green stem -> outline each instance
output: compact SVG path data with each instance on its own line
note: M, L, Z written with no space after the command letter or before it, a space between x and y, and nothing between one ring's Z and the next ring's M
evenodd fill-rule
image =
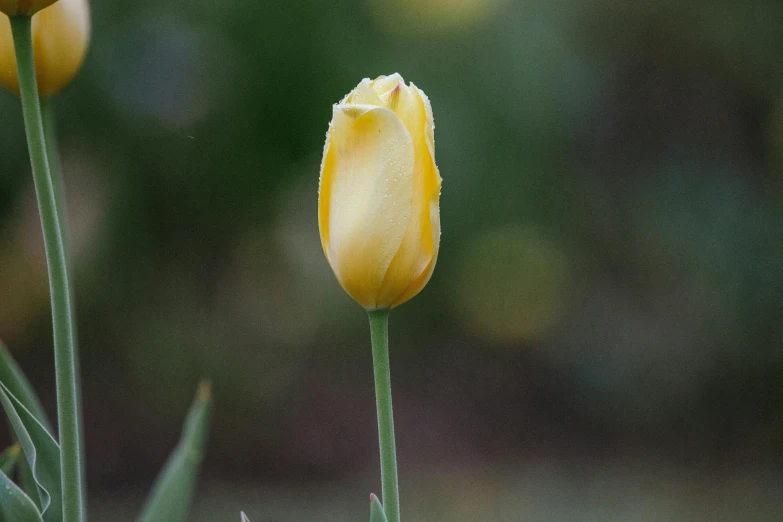
M78 401L79 397L76 366L76 350L67 259L53 181L50 174L36 80L32 42L32 17L21 15L10 17L16 56L21 100L30 157L41 221L49 275L53 330L61 470L61 478L63 497L63 522L81 522L85 519L82 500L83 480L81 469L80 427Z
M400 516L398 482L396 454L392 403L388 343L388 326L389 310L373 310L368 312L370 324L372 348L377 412L381 463L382 487L382 503L389 522L400 522Z
M66 200L64 179L59 151L59 144L54 103L52 99L40 99L44 131L44 136L57 211L60 223L61 237L66 258L70 287L75 289L74 280L73 255ZM76 312L74 291L70 293L71 301L71 312L74 318L72 326L73 330L74 342L76 349L74 354L75 360L77 403L77 418L79 422L79 444L81 459L81 475L85 476L85 469L83 427L80 353L78 349L79 344L78 325L76 319ZM86 494L85 487L81 490L83 511L87 513Z
M70 276L72 276L72 256L70 242L70 236L68 224L68 216L65 195L64 179L62 173L57 135L55 112L52 99L41 99L40 103L43 125L43 130L49 167L62 236L63 247L64 247Z

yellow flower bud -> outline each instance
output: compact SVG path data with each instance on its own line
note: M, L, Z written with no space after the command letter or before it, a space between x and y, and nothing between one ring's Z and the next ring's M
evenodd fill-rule
M349 295L367 309L393 308L417 295L429 280L437 259L440 237L439 201L441 178L434 159L434 126L431 105L426 95L412 83L408 86L399 74L380 77L373 81L366 79L333 108L333 115L327 135L321 168L319 194L319 223L322 245L328 261L339 282Z
M0 0L0 12L10 16L17 15L31 15L55 3L58 0Z
M90 16L88 0L60 0L34 15L32 22L32 32L36 74L40 95L45 98L55 95L71 81L81 67L86 53L90 35ZM0 15L0 84L17 93L19 89L14 49L9 18ZM0 6L13 3L8 0L0 0Z

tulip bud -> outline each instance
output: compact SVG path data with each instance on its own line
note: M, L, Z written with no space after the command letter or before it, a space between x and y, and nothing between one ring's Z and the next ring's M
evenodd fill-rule
M439 202L441 178L434 160L434 126L431 105L426 95L412 83L408 86L399 74L380 77L373 81L365 79L339 103L333 106L333 115L327 135L321 168L319 194L319 223L322 245L328 261L339 282L349 295L367 309L393 308L418 294L429 280L436 262L440 238Z
M31 15L55 3L58 0L0 0L0 12L4 13L9 16L20 15Z
M52 97L65 87L73 78L81 67L85 56L90 35L90 16L88 0L60 0L34 15L32 22L32 30L36 75L40 96L44 98ZM0 84L18 94L19 90L15 55L9 19L0 15ZM12 2L0 0L0 7Z

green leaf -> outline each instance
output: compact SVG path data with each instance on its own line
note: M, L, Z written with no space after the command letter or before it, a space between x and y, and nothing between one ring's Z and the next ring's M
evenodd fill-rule
M42 522L42 517L35 503L4 473L0 471L0 522Z
M35 392L21 369L13 358L5 345L0 340L0 380L21 403L25 406L46 429L50 433L55 433L47 417ZM31 498L38 499L38 489L31 470L26 460L18 460L19 476L23 489Z
M19 443L25 456L26 461L22 463L22 471L28 468L34 485L31 489L31 496L36 499L46 522L61 520L61 503L59 447L54 439L44 427L11 391L6 387L4 383L0 382L0 401L5 411L14 434Z
M37 396L26 377L4 344L0 340L0 380L6 387L34 416L50 433L54 432Z
M250 522L249 519L244 512L241 512L241 522Z
M18 472L18 481L23 491L30 497L36 500L39 500L38 491L38 485L34 478L33 473L26 459L21 459L17 462Z
M47 430L10 390L6 387L5 383L0 382L0 403L5 411L14 434L20 445L31 470L36 486L38 505L43 516L44 522L57 522L61 520L62 514L62 508L60 474L60 449L58 444Z
M21 447L17 442L0 453L0 472L1 472L11 477L21 454Z
M371 517L370 522L387 522L387 518L383 509L381 502L375 494L371 494Z
M138 522L184 522L190 509L196 482L204 452L212 413L212 402L209 382L203 381L200 385L185 422L181 438L157 479Z

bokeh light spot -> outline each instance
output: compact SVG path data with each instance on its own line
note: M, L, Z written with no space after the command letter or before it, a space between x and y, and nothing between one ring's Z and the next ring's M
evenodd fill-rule
M498 342L506 342L539 339L547 334L561 313L571 277L568 257L556 242L532 225L510 225L489 230L468 245L458 276L455 303L464 321L476 334Z
M177 129L194 124L210 113L215 105L214 84L209 77L215 75L214 67L219 62L212 58L206 36L194 28L177 21L164 19L152 21L145 19L128 27L124 34L120 34L103 56L108 71L106 78L107 88L114 104L124 112L155 119L167 128Z
M371 7L372 12L379 25L389 32L402 33L437 33L456 32L461 33L474 28L478 26L498 10L505 0L431 0L424 2L416 0L371 0Z

